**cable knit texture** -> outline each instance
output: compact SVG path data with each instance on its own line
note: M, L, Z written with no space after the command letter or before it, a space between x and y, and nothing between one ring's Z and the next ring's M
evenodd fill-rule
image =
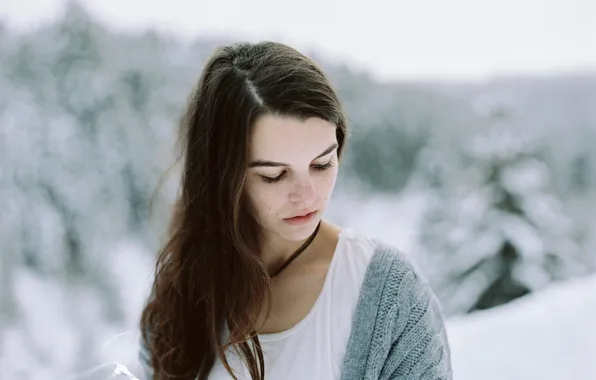
M427 282L408 257L393 247L377 242L377 248L367 270L361 292L346 353L341 380L444 380L453 378L451 367L451 355L442 314L438 303Z
M440 307L427 282L409 258L397 249L377 241L377 246L366 272L362 286L342 369L341 380L452 380L450 349ZM140 359L147 380L151 380L153 376L150 366L149 353L141 344Z

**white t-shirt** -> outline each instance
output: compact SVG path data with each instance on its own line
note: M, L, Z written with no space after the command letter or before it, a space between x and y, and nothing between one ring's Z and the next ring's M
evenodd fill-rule
M290 329L279 333L258 335L265 355L265 380L317 379L331 380L340 378L340 373L351 329L352 322L366 270L374 252L374 245L373 241L349 229L343 229L340 233L338 243L320 294L312 308L302 320ZM229 363L239 379L250 379L249 371L232 348L225 353ZM231 379L221 361L217 360L209 376L209 380L227 380Z

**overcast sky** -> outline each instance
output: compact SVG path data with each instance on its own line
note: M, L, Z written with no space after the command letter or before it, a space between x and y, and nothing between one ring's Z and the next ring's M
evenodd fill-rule
M294 44L299 48L313 46L333 58L350 60L359 66L369 68L380 77L407 78L478 79L495 73L514 72L540 73L563 70L596 68L596 0L350 0L219 0L82 0L105 24L124 29L144 28L151 25L185 36L195 36L208 33L232 34L248 40L275 39ZM64 4L64 0L0 0L0 17L14 27L28 27L55 16Z

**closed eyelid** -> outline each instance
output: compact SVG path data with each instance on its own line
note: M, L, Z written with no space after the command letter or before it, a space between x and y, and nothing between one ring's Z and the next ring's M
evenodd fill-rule
M331 156L333 152L330 152L328 155L321 157L316 160L315 160L312 162L313 164L326 163L332 160L332 156Z
M271 176L275 176L280 174L286 171L292 171L291 164L286 166L282 166L254 167L251 169L257 169L256 172L261 175ZM310 163L310 165L324 165L329 163L334 160L331 155L335 152L330 152L325 156L320 157ZM261 170L266 170L268 169L273 171L268 173L259 172Z
M283 167L283 169L281 170L277 170L273 172L257 172L258 175L271 177L275 177L280 175L286 172L291 172L293 171L291 167ZM312 162L309 166L321 166L326 165L332 162L333 159L330 156L329 158L325 158L325 160L317 161Z
M252 162L248 166L249 168L262 167L288 167L291 165L284 163L266 160L257 160ZM324 151L316 157L315 157L313 161L327 156L332 153L338 149L338 142L332 144Z

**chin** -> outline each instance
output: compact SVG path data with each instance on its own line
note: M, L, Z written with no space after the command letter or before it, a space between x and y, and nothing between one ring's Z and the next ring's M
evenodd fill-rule
M313 234L318 224L322 218L318 217L308 224L300 225L290 225L282 221L282 225L279 230L278 235L283 238L290 241L301 241L306 239Z

